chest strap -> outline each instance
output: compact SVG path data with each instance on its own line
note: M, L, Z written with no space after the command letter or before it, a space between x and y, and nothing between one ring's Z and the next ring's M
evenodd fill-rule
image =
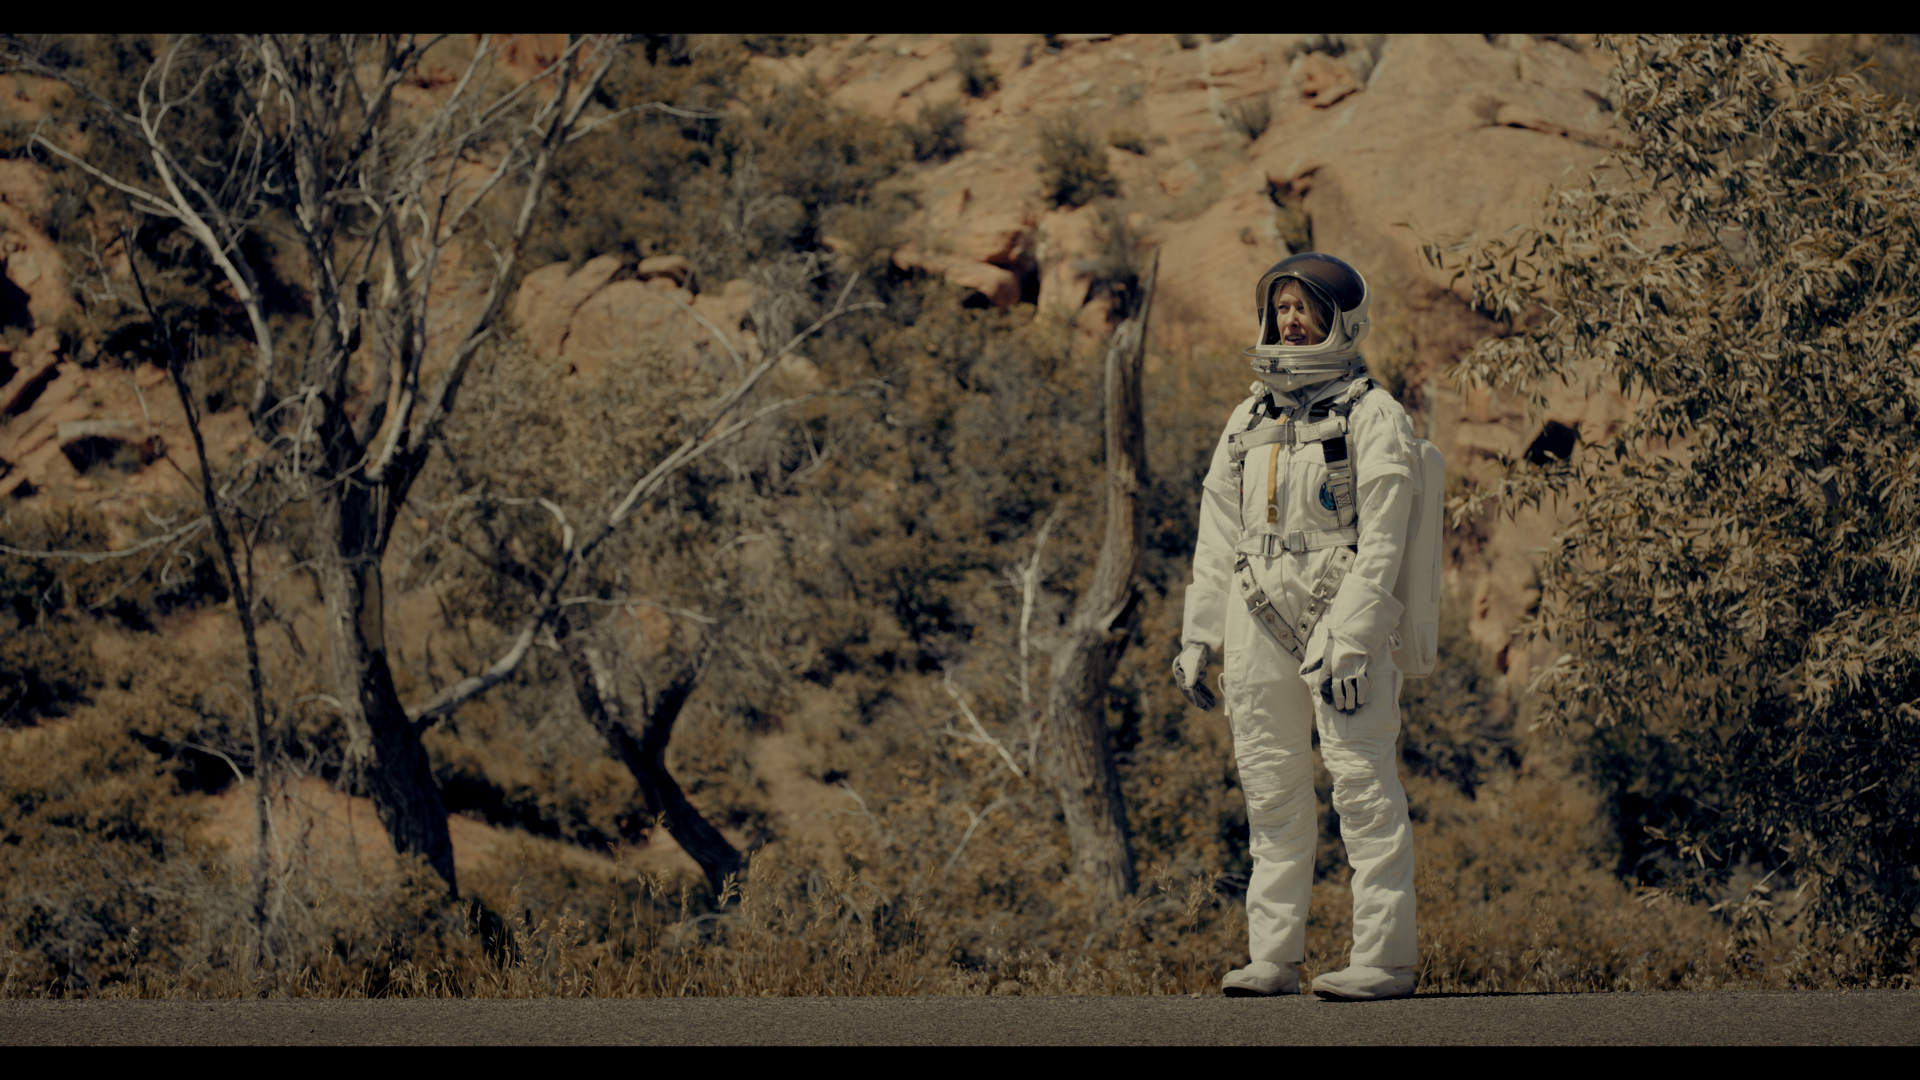
M1252 448L1277 443L1291 448L1311 443L1342 439L1347 432L1347 418L1342 415L1335 415L1321 421L1312 423L1282 423L1228 435L1229 458L1234 467L1243 468L1245 459Z
M1244 484L1244 463L1250 449L1275 443L1295 447L1314 442L1322 442L1327 471L1327 493L1332 498L1339 529L1245 535L1235 546L1234 578L1252 617L1270 632L1285 651L1297 661L1304 662L1305 646L1357 557L1358 532L1353 463L1347 442L1348 416L1360 397L1373 388L1370 379L1361 379L1337 397L1307 410L1308 423L1295 423L1268 397L1252 408L1247 429L1228 437L1231 473ZM1329 548L1335 549L1309 593L1305 607L1297 616L1285 617L1255 579L1250 561L1253 554L1271 558L1283 553L1304 553ZM1258 427L1263 417L1280 421L1270 427ZM1311 421L1313 411L1322 410L1323 420Z
M1310 592L1307 605L1299 615L1289 618L1282 614L1260 586L1252 571L1249 556L1243 553L1237 557L1233 576L1252 617L1270 632L1285 651L1297 661L1304 663L1306 643L1333 600L1356 557L1353 548L1343 546L1336 549Z
M1322 443L1327 472L1326 485L1338 523L1342 528L1354 527L1357 514L1354 468L1347 441L1349 414L1362 397L1373 388L1372 380L1362 377L1335 398L1313 404L1302 421L1292 423L1292 412L1280 408L1268 394L1251 409L1247 429L1228 435L1229 470L1236 479L1244 482L1244 464L1249 451L1255 447L1276 444L1294 448L1316 442ZM1267 417L1278 422L1265 428L1258 425ZM1322 419L1311 419L1316 412Z
M1238 553L1249 555L1260 555L1271 558L1281 553L1302 553L1334 547L1357 545L1359 536L1357 528L1349 527L1334 530L1296 531L1284 534L1266 533L1245 537L1235 545L1234 550Z
M1341 435L1326 440L1323 445L1327 474L1327 491L1334 503L1333 509L1341 526L1347 528L1356 525L1357 511L1355 499L1354 464L1350 457L1348 443L1343 430Z
M1253 618L1270 632L1283 649L1298 662L1304 662L1304 641L1296 637L1291 620L1281 614L1255 579L1247 555L1240 554L1234 566L1234 579Z

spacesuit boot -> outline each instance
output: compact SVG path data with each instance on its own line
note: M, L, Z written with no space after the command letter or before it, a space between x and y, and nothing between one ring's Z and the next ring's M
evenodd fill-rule
M1266 961L1255 961L1244 967L1231 972L1223 979L1222 988L1225 997L1298 995L1300 991L1298 965L1293 963L1282 964Z
M1414 968L1410 966L1386 968L1353 965L1344 970L1320 975L1313 981L1312 988L1316 995L1324 1000L1341 1000L1352 1001L1375 1000L1412 996L1417 980Z

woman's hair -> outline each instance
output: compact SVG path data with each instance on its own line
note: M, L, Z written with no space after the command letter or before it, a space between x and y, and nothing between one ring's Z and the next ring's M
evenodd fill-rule
M1269 313L1281 293L1291 288L1304 298L1307 311L1313 325L1314 333L1323 338L1330 334L1333 320L1331 308L1318 291L1297 278L1282 277L1275 280L1267 301ZM1267 321L1267 336L1274 339L1263 344L1278 344L1277 319L1269 317Z

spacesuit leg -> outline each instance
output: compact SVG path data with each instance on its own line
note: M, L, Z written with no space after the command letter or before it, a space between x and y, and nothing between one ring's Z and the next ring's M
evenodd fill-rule
M1290 965L1303 960L1318 827L1311 747L1314 710L1305 684L1296 675L1299 663L1281 649L1270 634L1253 622L1243 605L1234 604L1226 624L1225 687L1240 782L1246 801L1253 864L1246 898L1251 960Z
M1343 714L1322 700L1314 700L1323 759L1333 782L1332 803L1339 816L1341 833L1353 871L1353 965L1374 968L1399 968L1416 964L1414 858L1406 795L1400 780L1394 748L1400 725L1398 701L1402 678L1393 667L1390 654L1383 650L1369 660L1376 690L1366 705L1351 714Z

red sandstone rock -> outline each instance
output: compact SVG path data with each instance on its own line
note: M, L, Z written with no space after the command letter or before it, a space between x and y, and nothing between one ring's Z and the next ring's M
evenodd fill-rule
M694 268L690 260L684 255L664 255L642 259L636 269L636 277L644 282L658 278L669 279L674 286L689 288L694 276Z
M1005 309L1018 302L1020 297L1019 282L1011 272L998 266L964 257L924 251L910 244L897 249L893 257L894 264L902 269L923 271L946 279L956 285L976 290L997 306Z
M1096 206L1089 205L1078 208L1060 208L1046 215L1040 222L1040 241L1037 251L1041 275L1039 306L1043 311L1062 310L1070 317L1086 302L1093 275L1081 264L1105 247L1105 236Z
M1351 66L1323 53L1313 53L1301 58L1293 78L1302 98L1315 107L1326 109L1365 87Z

